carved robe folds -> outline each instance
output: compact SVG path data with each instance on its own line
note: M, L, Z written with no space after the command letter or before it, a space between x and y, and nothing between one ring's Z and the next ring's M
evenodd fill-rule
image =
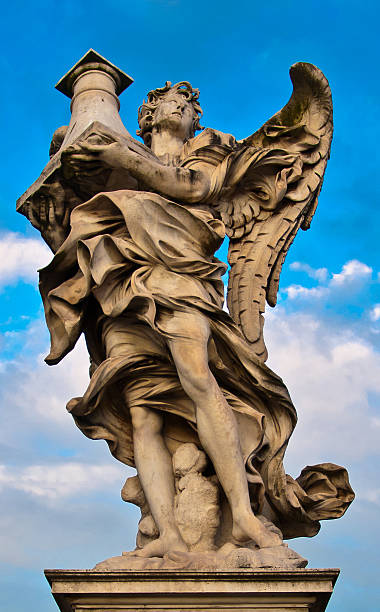
M51 351L46 360L49 364L58 363L73 347L83 331L93 363L91 381L83 397L72 399L67 406L78 426L89 438L106 440L113 455L122 462L134 466L132 432L129 411L131 406L142 405L162 411L165 415L165 441L172 454L182 442L194 442L199 446L194 406L182 389L165 340L175 333L174 321L196 311L206 313L212 329L212 339L209 344L209 366L236 416L253 506L256 511L263 511L265 497L273 521L287 537L314 535L319 529L319 519L339 517L353 498L346 471L338 466L327 464L305 468L297 482L286 475L283 466L283 457L288 440L296 424L296 412L283 381L259 360L227 312L223 310L224 288L222 279L227 267L213 255L224 239L225 225L211 214L209 206L232 175L241 177L250 169L249 150L236 161L232 174L224 160L233 152L233 138L207 129L185 146L182 163L189 168L201 164L214 180L209 199L199 207L185 206L150 192L123 190L100 194L75 208L71 215L71 232L49 265L40 272L40 287L51 337Z

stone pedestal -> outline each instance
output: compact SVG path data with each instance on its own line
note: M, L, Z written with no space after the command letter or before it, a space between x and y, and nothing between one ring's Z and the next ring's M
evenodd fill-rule
M221 610L228 612L253 611L259 612L301 612L299 611L321 612L325 610L339 573L337 569L256 570L248 569L226 571L151 570L147 571L123 570L46 570L45 574L51 586L53 595L61 612L138 612L147 611L162 612L170 611L177 612L204 611L215 612Z

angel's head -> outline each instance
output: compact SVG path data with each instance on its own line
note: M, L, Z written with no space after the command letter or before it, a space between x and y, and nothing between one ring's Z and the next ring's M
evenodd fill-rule
M171 82L167 81L164 87L150 91L147 95L147 101L142 104L138 111L138 120L140 128L137 132L137 135L141 136L147 146L151 146L152 131L155 130L165 129L174 133L185 141L194 136L196 131L202 129L200 125L200 118L203 113L198 101L199 95L199 89L193 89L189 82L180 82L172 86Z

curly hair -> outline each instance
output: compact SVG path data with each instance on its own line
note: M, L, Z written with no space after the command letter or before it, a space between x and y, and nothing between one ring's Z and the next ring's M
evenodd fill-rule
M142 105L138 108L138 122L141 129L136 131L137 135L143 138L145 145L151 146L152 131L155 112L161 101L168 93L179 93L184 96L185 100L192 104L194 113L192 132L191 136L194 136L195 132L204 128L200 124L200 118L203 112L198 101L199 93L199 89L193 89L190 83L185 81L179 82L172 86L171 82L167 81L164 87L159 88L150 91L147 95L147 102L144 100Z

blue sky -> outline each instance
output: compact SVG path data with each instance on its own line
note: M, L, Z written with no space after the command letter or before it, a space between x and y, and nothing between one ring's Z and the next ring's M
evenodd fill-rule
M66 399L83 393L87 378L87 355L82 345L55 369L42 363L48 347L35 270L49 260L49 253L36 231L15 210L15 200L38 176L48 160L49 141L55 128L69 122L69 100L55 90L53 85L91 46L135 78L134 84L121 96L121 117L132 134L137 127L137 109L147 91L168 81L188 80L200 89L205 125L245 138L285 104L292 90L287 70L296 61L310 61L322 69L330 82L334 99L335 129L332 151L318 210L310 231L298 236L289 254L281 280L279 305L267 313L266 337L270 355L269 365L285 379L299 414L299 423L288 450L287 469L295 477L305 464L331 461L348 467L357 498L343 519L324 523L318 537L293 541L290 545L309 559L309 567L340 567L342 572L328 608L329 612L352 612L362 609L380 609L380 597L377 584L380 496L379 470L380 396L380 247L377 239L380 222L377 144L379 140L378 103L380 95L378 37L379 10L377 1L319 1L206 1L199 5L187 0L88 1L12 2L3 7L0 62L3 86L1 104L3 153L1 166L0 219L0 398L2 426L0 430L1 566L0 610L20 612L28 608L46 612L57 610L41 571L47 567L87 567L132 547L138 513L119 499L119 491L129 471L111 458L104 442L89 441L77 430L65 410Z

